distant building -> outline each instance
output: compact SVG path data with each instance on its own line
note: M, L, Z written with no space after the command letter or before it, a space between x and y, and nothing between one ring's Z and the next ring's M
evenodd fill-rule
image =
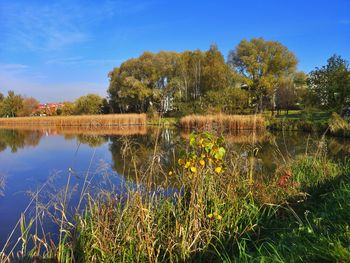
M34 115L45 116L47 115L48 116L56 115L58 109L62 109L63 107L63 103L46 103L44 104L39 104L38 108L35 111Z

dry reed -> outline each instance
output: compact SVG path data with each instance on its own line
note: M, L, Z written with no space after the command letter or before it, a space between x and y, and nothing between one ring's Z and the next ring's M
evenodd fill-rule
M236 130L265 130L265 122L264 118L260 115L232 115L218 114L216 115L191 115L181 118L180 122L180 126L185 129L208 130L233 131Z
M62 127L71 126L98 127L126 126L142 125L146 125L146 114L110 114L108 115L90 115L68 116L55 116L33 117L27 117L5 118L0 118L0 127L5 126L20 125L33 126L37 126L41 125Z

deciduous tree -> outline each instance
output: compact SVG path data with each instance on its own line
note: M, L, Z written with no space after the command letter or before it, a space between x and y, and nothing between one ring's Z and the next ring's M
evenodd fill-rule
M308 83L311 94L316 98L315 105L317 105L327 109L331 109L340 112L350 103L350 72L349 63L338 55L334 55L329 58L326 65L316 69L312 71L309 75L309 79Z
M287 77L291 74L295 72L297 63L295 55L279 42L273 41L266 41L262 38L254 38L249 41L245 40L241 41L237 47L229 53L228 64L239 74L243 77L243 82L247 85L249 90L255 97L260 109L263 110L263 100L266 96L270 102L271 101L275 92L278 82L282 79Z
M23 103L22 105L23 99L21 95L18 95L13 92L15 91L10 91L12 90L8 91L8 95L3 99L2 104L1 111L1 115L7 117L14 117L18 116L19 113L23 107Z
M32 97L24 97L22 103L22 107L18 114L20 116L30 116L35 113L39 106L39 101Z
M101 113L102 102L102 98L99 95L95 94L89 94L85 96L82 96L75 101L75 111L74 109L75 114L79 114L83 115L88 114L97 114Z

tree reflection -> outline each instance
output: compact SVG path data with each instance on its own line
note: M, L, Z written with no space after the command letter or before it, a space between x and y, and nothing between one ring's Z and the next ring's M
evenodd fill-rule
M5 149L10 148L13 153L17 152L19 148L20 149L31 146L34 147L38 145L40 141L44 134L40 131L17 130L0 129L0 151L4 151Z
M128 179L137 182L141 180L144 182L150 180L160 185L169 181L168 173L170 168L174 167L179 157L180 152L178 151L184 143L177 130L167 129L155 129L144 135L116 137L111 137L110 151L111 151L113 163L113 168L118 174L123 175ZM144 178L146 175L153 178Z
M98 147L102 145L108 141L108 136L95 135L91 135L79 134L75 136L77 137L76 138L80 143L85 144L92 148L94 148Z

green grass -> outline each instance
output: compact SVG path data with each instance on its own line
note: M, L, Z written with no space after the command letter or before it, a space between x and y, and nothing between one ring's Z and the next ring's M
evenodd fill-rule
M171 117L163 117L161 118L148 118L147 121L147 125L154 126L154 125L159 126L167 126L165 127L177 126L179 122L179 118Z
M289 115L285 113L287 112L283 112L279 115L272 117L268 117L268 128L272 130L277 130L300 131L310 132L314 131L323 132L327 131L329 124L331 120L331 113L324 111L307 111L296 110L292 111L289 111Z
M315 121L328 121L331 117L331 113L326 111L304 112L306 111L298 110L292 110L288 112L288 114L284 111L280 114L275 117L279 119L284 118L298 120L302 120L307 119Z
M341 175L314 188L310 188L308 192L310 196L302 203L291 202L289 207L282 213L278 214L268 222L266 222L264 234L261 238L265 240L256 244L256 250L250 252L259 260L264 259L265 262L350 262L350 230L349 226L350 212L350 204L348 201L350 197L350 181L348 175Z

